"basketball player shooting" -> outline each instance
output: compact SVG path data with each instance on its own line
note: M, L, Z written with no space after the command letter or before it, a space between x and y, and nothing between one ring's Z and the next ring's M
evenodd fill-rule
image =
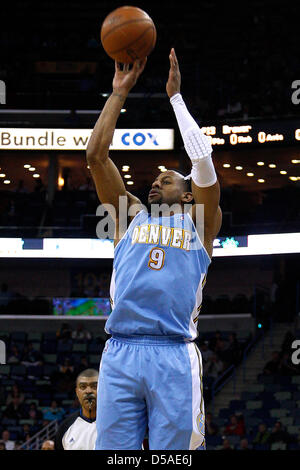
M149 448L157 450L205 449L205 421L202 382L202 365L201 354L193 341L197 336L197 321L202 301L202 292L213 249L213 241L221 227L220 189L211 156L212 150L209 139L202 132L188 110L180 93L181 77L174 49L169 54L170 68L166 90L175 114L187 153L191 160L191 174L189 179L172 170L165 171L157 176L148 197L148 211L136 197L126 191L121 175L109 156L109 148L120 112L129 93L144 69L147 60L135 61L131 70L126 65L122 70L116 62L112 93L108 99L94 128L87 149L87 159L100 201L109 209L116 223L114 246L115 252L110 291L112 302L112 311L105 325L105 331L111 335L102 354L98 385L99 389L97 409L97 432L96 449L112 449L127 450L140 449L148 427ZM124 196L127 203L127 211L134 205L140 208L135 216L128 217L129 226L127 230L120 230L118 222L120 218L119 196ZM197 233L196 207L200 204L204 205L204 242ZM155 218L149 210L155 204L175 205L178 209ZM191 212L184 212L184 206L190 202Z

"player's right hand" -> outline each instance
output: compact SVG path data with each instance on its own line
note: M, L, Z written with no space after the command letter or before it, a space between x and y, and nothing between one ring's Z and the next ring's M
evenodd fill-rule
M124 64L123 65L115 61L115 73L113 81L113 90L119 93L122 91L128 93L136 83L139 77L143 71L145 67L147 61L147 57L140 60L136 60L130 69L129 64Z

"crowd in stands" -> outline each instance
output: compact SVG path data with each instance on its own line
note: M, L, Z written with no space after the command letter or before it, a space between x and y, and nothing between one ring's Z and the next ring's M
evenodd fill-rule
M242 350L242 344L237 340L236 333L230 333L226 340L218 330L210 340L200 341L200 347L203 365L203 372L206 377L212 377L216 380L231 364L238 364L241 358Z
M218 416L213 416L211 412L206 412L206 440L208 449L229 450L300 450L300 367L291 363L291 358L293 350L291 346L296 336L289 330L284 337L280 351L274 351L269 359L263 366L256 383L248 385L247 391L242 392L239 400L231 400L229 407L219 410ZM286 367L286 359L288 355L290 364Z
M83 370L90 367L98 368L104 344L105 338L93 335L85 325L79 323L75 329L69 323L62 323L58 330L41 333L1 332L0 337L8 344L7 365L0 368L0 448L8 450L18 449L36 433L55 420L61 421L69 414L78 409L78 402L74 394L74 385L77 375ZM274 351L262 367L255 383L248 385L246 391L241 392L240 399L231 400L228 408L220 409L217 417L210 412L206 411L206 441L208 449L225 450L262 450L291 449L300 450L300 367L291 362L292 345L300 331L293 333L289 331L283 339L280 351ZM210 399L210 388L228 369L232 365L239 365L244 349L252 339L245 334L232 332L214 332L201 332L196 341L201 351L203 366L204 396L208 406Z
M63 323L58 330L41 333L7 332L0 332L0 339L4 340L7 346L7 364L0 367L0 433L7 449L19 447L52 421L56 420L60 421L67 415L78 409L78 403L74 393L74 386L76 378L80 372L90 367L98 369L105 340L101 335L97 336L93 335L85 325L79 323L77 327L73 329L69 323ZM209 400L211 384L220 377L232 361L238 361L241 353L250 338L248 334L244 333L237 338L236 333L202 332L198 344L203 354L204 377L204 394Z
M0 367L0 435L5 444L7 450L18 448L44 427L54 420L62 421L65 416L77 410L79 406L74 394L74 386L77 375L82 371L92 366L98 369L105 340L101 336L95 337L82 324L78 324L77 328L73 329L66 322L55 332L26 334L22 332L10 333L0 333L7 346L7 358L6 365Z
M4 282L0 286L0 314L26 315L32 315L36 314L43 315L53 315L53 300L51 296L32 296L28 297L19 293ZM253 295L249 297L241 293L233 296L231 299L229 295L222 294L214 299L209 295L204 294L202 306L203 311L207 314L249 313L253 312ZM70 288L69 295L70 298L109 298L111 272L104 268L102 272L97 274L97 281L96 285L83 285L79 287L74 286ZM269 298L267 295L259 304L264 305L269 309ZM231 346L234 349L234 340Z
M47 190L41 182L34 191L28 192L0 190L0 210L1 236L25 236L29 233L37 237L37 232L41 227L54 228L52 232L64 237L64 229L68 228L66 232L68 237L85 237L96 238L96 226L100 219L96 212L99 202L94 189L80 189L80 187L72 187L57 191L51 205L48 200ZM280 188L270 189L255 193L243 190L238 186L222 187L220 205L224 214L224 219L221 230L220 237L232 232L236 235L245 234L245 223L247 227L247 233L265 233L265 229L276 231L295 231L299 230L299 189L296 182ZM136 188L134 194L139 197L143 204L147 204L147 196L151 186L145 182L146 186ZM80 186L87 186L90 181ZM231 213L231 217L226 216Z

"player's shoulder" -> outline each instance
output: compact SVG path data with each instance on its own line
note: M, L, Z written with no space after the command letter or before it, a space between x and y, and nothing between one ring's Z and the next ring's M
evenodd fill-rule
M133 220L137 214L141 213L142 212L144 207L140 199L134 195L127 191L126 190L128 201L128 215L129 221Z

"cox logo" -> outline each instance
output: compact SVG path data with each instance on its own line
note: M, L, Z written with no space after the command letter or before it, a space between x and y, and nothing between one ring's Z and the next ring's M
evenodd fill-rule
M150 140L153 144L157 146L159 145L157 141L155 136L149 132L146 133L138 132L132 135L130 132L127 132L122 135L121 139L123 144L127 146L128 146L132 143L136 145L137 146L142 146L146 143L145 142Z

